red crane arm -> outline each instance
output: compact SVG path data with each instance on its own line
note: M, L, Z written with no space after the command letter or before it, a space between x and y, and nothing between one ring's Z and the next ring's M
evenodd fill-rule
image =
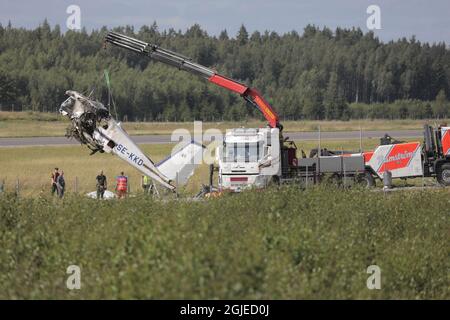
M214 70L193 62L190 59L179 54L139 40L114 32L109 32L106 37L105 41L126 49L145 55L155 60L201 76L205 78L210 82L240 95L247 101L260 110L272 128L278 127L281 128L278 115L268 102L262 96L258 91L232 79L226 77L219 74Z
M217 85L225 88L229 90L237 93L244 97L244 99L248 101L259 109L263 114L266 119L269 123L270 127L276 128L280 126L278 116L274 110L271 106L256 89L251 88L231 79L225 77L218 74L215 74L208 79L209 81Z

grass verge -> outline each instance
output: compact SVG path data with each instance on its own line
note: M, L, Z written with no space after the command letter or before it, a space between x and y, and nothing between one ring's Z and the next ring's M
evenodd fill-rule
M116 299L315 299L319 298L358 299L449 299L449 249L448 190L401 192L386 195L354 189L346 191L321 187L304 191L291 187L285 187L280 190L272 189L261 192L245 192L237 196L228 196L203 202L157 201L147 197L128 198L122 201L99 201L72 196L60 201L47 196L25 199L4 195L0 197L0 299L95 299L99 298ZM66 287L68 265L78 265L81 269L81 290L70 291ZM369 265L378 265L381 269L381 290L369 290L366 286Z
M0 112L0 137L26 137L49 136L64 136L68 122L63 117L53 113L6 112ZM321 131L357 131L361 128L367 131L377 130L381 131L396 130L421 130L426 122L433 123L438 120L361 120L339 121L316 121L306 120L304 121L282 121L285 132L317 131L320 125ZM193 132L194 127L192 122L124 122L123 126L130 135L170 135L174 130L183 128ZM241 127L262 127L266 125L265 121L249 120L250 121L234 122L223 121L219 122L203 122L203 130L207 130L213 128L221 130L224 133L227 129ZM445 120L441 120L437 123L449 122Z

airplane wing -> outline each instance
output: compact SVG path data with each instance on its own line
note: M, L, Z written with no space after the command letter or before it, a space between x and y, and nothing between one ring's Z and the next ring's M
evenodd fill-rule
M174 150L170 156L156 164L157 169L165 176L178 185L185 185L190 177L193 175L195 169L201 161L200 161L205 146L195 141L191 141L191 142L182 147L177 150Z

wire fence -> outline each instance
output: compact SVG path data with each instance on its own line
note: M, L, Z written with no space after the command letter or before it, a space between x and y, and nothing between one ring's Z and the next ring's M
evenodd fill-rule
M18 195L32 195L37 193L42 194L57 194L57 192L50 183L36 183L26 178L18 177L14 179L9 179L0 177L0 195L8 193ZM80 180L78 176L71 178L65 178L64 194L70 193L71 194L85 194L97 191L96 183L91 182L87 183ZM143 188L141 182L136 179L132 179L128 178L127 191L128 194L132 194L145 193L147 190ZM107 190L115 193L116 183L108 184Z

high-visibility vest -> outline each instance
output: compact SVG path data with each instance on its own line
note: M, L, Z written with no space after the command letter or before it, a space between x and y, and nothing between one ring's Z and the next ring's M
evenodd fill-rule
M148 176L144 176L143 179L143 184L146 185L150 185L150 178Z
M117 190L120 191L127 191L127 177L125 176L118 176L117 179Z

